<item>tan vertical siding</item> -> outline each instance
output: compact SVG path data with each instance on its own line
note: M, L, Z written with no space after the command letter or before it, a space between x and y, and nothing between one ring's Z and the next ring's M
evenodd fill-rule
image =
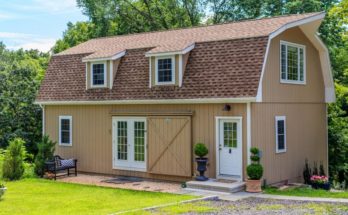
M315 162L324 164L327 170L327 149L326 104L284 104L254 103L252 106L252 146L259 147L262 151L262 163L265 169L264 177L268 183L274 183L290 179L293 181L302 180L302 172L306 157L312 165ZM275 116L286 116L286 141L287 151L284 153L276 153L275 128Z
M319 53L299 28L294 28L286 31L274 38L271 42L262 85L263 98L263 102L324 102L325 90L320 63ZM304 85L280 83L280 40L305 45L306 49L306 84Z
M195 112L191 119L192 127L192 143L202 142L208 145L209 151L209 161L207 175L210 177L216 177L215 116L243 116L243 169L245 169L246 161L246 123L246 104L231 104L231 111L227 112L223 111L224 104L198 104L194 105L107 105L53 106L46 106L46 132L53 140L58 141L58 119L59 115L71 115L73 122L73 135L72 133L73 146L70 147L56 146L56 153L66 157L76 157L79 161L79 168L81 171L107 174L116 174L147 177L175 180L182 180L182 177L170 176L159 174L153 174L140 172L116 170L112 169L112 120L111 111L147 111L152 112L174 110L190 110ZM193 165L192 161L189 165Z

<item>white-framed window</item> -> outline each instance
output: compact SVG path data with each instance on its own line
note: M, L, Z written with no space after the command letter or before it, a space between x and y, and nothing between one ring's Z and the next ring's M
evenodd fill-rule
M97 62L95 63L91 63L90 75L91 83L91 87L106 87L107 82L106 70L106 62Z
M59 145L68 146L72 146L72 116L59 116Z
M276 153L279 153L286 152L286 117L284 116L276 116L275 119L275 128L276 134L275 132L276 140Z
M155 64L156 62L155 69L156 67L155 71L156 85L162 85L171 84L175 84L175 57L173 56L165 56L163 57L156 57Z
M282 83L299 84L305 84L306 82L306 50L304 45L297 44L284 41L280 41L280 82Z

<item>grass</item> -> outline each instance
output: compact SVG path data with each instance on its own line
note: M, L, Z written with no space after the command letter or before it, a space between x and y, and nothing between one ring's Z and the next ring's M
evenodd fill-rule
M193 196L171 194L154 192L136 191L120 189L83 185L51 181L40 179L25 179L18 181L5 183L8 189L7 192L0 201L0 214L9 214L13 215L18 214L101 214L108 214L123 211L142 208L157 205L182 201L194 198Z
M333 192L322 190L317 190L309 188L291 188L283 190L279 190L275 188L268 188L264 189L265 194L280 195L292 196L311 197L332 198L348 198L348 193L347 191L341 192Z

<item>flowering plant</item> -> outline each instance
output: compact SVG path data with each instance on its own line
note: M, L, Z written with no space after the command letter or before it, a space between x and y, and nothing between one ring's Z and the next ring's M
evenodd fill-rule
M320 184L324 184L328 182L328 177L326 176L312 175L310 179L312 183Z

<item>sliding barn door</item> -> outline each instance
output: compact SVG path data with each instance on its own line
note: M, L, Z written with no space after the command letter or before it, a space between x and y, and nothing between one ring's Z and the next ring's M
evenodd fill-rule
M191 156L192 152L191 137L191 117L187 116L180 116L170 117L156 116L148 118L148 135L149 140L148 149L149 154L148 163L148 170L150 173L170 175L181 176L192 176L191 168L192 164L192 160Z

